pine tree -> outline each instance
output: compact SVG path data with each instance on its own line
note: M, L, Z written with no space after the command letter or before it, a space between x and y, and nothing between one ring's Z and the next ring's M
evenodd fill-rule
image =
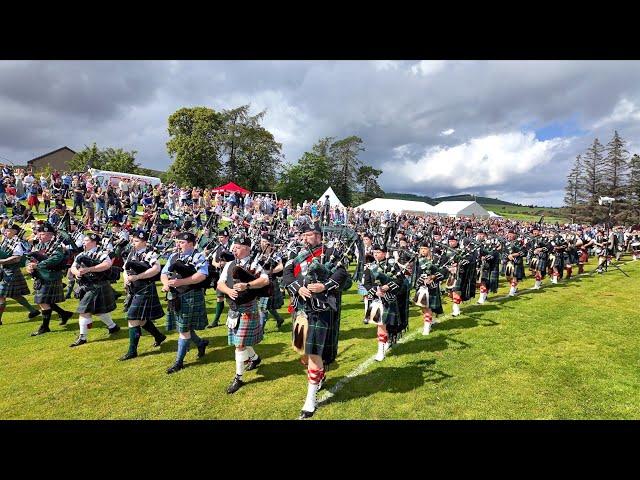
M565 195L564 200L566 208L567 208L572 219L574 219L578 211L579 193L581 189L580 187L581 157L579 154L575 160L573 167L567 177L567 185L565 189Z
M587 149L582 161L583 171L580 177L580 184L582 188L579 193L579 201L585 205L585 219L593 223L605 220L603 210L598 204L598 199L602 192L602 181L601 174L603 166L604 152L604 147L596 137L591 147Z
M606 150L606 155L601 175L603 184L603 194L616 199L612 207L612 213L613 217L617 217L619 212L625 209L626 204L625 200L626 187L626 183L628 179L628 156L629 152L625 149L625 142L619 135L616 130L612 139L607 145Z
M638 154L634 154L629 163L630 169L629 181L627 187L627 196L630 208L632 212L632 221L640 224L640 157Z

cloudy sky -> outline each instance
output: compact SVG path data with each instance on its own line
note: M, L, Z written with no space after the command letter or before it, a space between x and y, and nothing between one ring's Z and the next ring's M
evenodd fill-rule
M267 109L264 125L283 146L286 161L294 162L321 137L361 136L365 149L360 158L384 171L379 181L384 190L434 196L463 193L492 196L518 203L561 206L567 170L577 154L583 153L596 136L606 145L616 129L627 142L630 153L640 153L640 62L631 61L380 61L0 61L0 160L24 165L29 159L65 145L77 151L95 141L100 148L112 147L138 151L137 159L143 166L165 170L170 162L166 149L168 116L180 107L205 105L217 110L250 104L254 113Z

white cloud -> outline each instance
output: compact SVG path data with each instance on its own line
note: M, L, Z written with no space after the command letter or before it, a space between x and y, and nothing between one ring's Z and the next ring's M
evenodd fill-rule
M397 70L398 70L400 63L400 62L392 60L375 60L377 61L373 61L374 68L378 71Z
M565 139L553 139L542 141L537 140L534 133L511 132L513 133L497 134L472 139L468 142L448 148L434 147L427 150L418 160L397 158L398 160L383 165L383 170L394 176L396 182L401 179L409 187L413 184L433 182L451 190L455 189L482 188L501 184L510 179L528 173L535 167L547 163L557 151L567 146L570 141ZM399 158L403 151L396 147L395 152Z
M594 123L593 128L595 129L613 123L633 121L640 121L640 109L631 101L626 98L622 98L615 106L612 113Z
M456 130L451 128L446 130L445 130L441 132L441 135L446 136L453 134L455 131Z
M426 76L433 75L439 72L444 69L445 65L445 61L441 60L423 60L411 66L411 72L415 75L419 75Z

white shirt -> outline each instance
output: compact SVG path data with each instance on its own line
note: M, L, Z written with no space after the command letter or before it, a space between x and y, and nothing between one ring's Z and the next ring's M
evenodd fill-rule
M230 266L232 262L227 262L224 267L218 282L227 283L229 265ZM250 256L248 255L240 260L236 260L237 264L244 268L249 268L249 264ZM264 278L268 279L268 275L264 273L262 267L258 265L256 269L254 269L255 272L260 274L260 278Z

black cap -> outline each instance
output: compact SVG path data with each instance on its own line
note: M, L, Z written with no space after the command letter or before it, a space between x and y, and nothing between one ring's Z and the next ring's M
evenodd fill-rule
M243 234L239 234L233 239L232 243L252 247L251 238Z
M226 236L227 237L229 236L229 232L227 228L226 227L222 229L221 228L218 232L218 235Z
M454 235L449 235L447 238L448 241L453 240L458 241L458 238Z
M190 232L182 232L176 237L180 240L184 240L195 244L196 238L194 234Z
M149 232L144 230L137 230L134 234L134 238L137 238L141 240L146 241L149 239Z
M373 244L375 245L372 245L372 250L378 250L383 252L387 252L388 251L386 245L377 244Z
M430 246L428 242L426 241L424 241L419 244L419 248L421 248L425 247L430 248Z
M315 232L321 234L322 234L322 230L319 224L317 223L313 224L313 225L306 223L302 226L301 232L304 233L311 232Z
M265 240L271 243L275 242L274 241L274 235L269 233L264 233L261 235L261 239Z
M55 233L55 229L49 222L45 221L41 222L39 222L36 228L36 232L48 232Z
M92 232L88 232L86 235L89 239L98 243L101 241L101 237L99 233L91 231Z
M12 223L7 224L5 228L7 229L11 229L18 233L21 231L21 226L16 223L10 222Z

